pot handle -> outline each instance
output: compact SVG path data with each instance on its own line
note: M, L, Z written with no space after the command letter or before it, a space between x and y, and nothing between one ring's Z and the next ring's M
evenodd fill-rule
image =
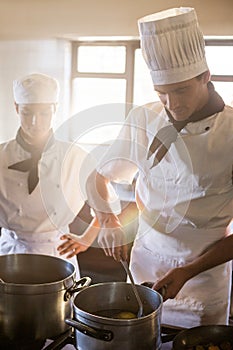
M64 301L68 301L72 296L74 293L78 292L83 289L87 287L91 284L92 281L90 277L84 277L75 282L74 285L68 289L66 291L64 295Z
M163 299L166 293L166 289L167 288L163 287L157 291L162 297ZM140 284L143 286L145 286L149 288L152 288L154 284L154 282L147 282L147 281Z
M109 342L113 339L113 335L112 331L104 330L97 329L86 325L76 320L70 319L65 319L65 323L73 327L79 331L84 334L92 337L97 339Z

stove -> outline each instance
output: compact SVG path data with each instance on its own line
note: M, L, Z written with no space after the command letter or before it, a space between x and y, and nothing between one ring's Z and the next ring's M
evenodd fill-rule
M43 349L43 350L48 349L52 350L52 349L69 350L78 350L74 345L68 344L67 344L60 348L48 348L49 343L51 346L51 341L48 340L46 343L46 347L44 348ZM169 343L162 344L161 350L172 350L172 342L167 342Z
M50 350L54 349L55 350L55 349L64 350L79 350L74 346L76 345L68 344L63 344L62 347L48 347L49 345L52 346L52 344L50 340L48 340L45 345L47 346L42 349L45 350L46 349ZM162 345L161 350L172 350L172 342L168 342L163 344Z
M24 344L16 344L12 345L8 343L9 344L3 344L0 341L0 350L56 350L78 350L76 347L76 343L74 335L71 328L64 333L60 335L55 339L48 339L44 341L40 341ZM170 341L174 336L174 329L166 328L166 330L162 332L163 340L166 338L166 343L163 343L160 350L172 350L172 341ZM85 350L91 350L90 348Z
M46 340L45 344L42 350L78 350L75 345L76 344L75 340L74 335L70 329L69 331L65 333L56 339L54 340ZM168 341L170 340L169 338L173 337L173 327L171 330L167 327L166 327L164 335L166 339L166 342L162 344L162 346L160 350L172 350L172 341ZM89 350L91 349L86 349Z

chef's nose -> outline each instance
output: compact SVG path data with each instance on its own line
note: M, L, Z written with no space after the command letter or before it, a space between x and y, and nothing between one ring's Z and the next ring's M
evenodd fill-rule
M32 115L31 121L32 125L35 125L36 123L36 115L34 115L36 114Z
M167 94L166 99L166 106L169 110L173 110L177 105L177 101L178 103L176 96L173 94Z

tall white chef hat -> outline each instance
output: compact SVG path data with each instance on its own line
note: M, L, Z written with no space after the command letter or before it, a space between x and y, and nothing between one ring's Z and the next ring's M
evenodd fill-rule
M196 12L193 8L188 8L181 7L166 10L146 16L138 20L139 31L140 33L142 54L150 70L152 80L155 85L160 85L174 83L184 81L195 77L208 70L205 54L205 47L203 35L198 24Z
M44 74L39 73L37 74L31 74L24 77L18 80L13 81L13 89L14 99L17 104L45 103L57 103L59 95L59 85L56 79Z

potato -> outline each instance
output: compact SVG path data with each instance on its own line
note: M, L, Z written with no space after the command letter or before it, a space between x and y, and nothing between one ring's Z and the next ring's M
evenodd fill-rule
M122 311L120 312L115 315L114 314L114 318L121 319L132 319L137 318L136 314L129 311Z

